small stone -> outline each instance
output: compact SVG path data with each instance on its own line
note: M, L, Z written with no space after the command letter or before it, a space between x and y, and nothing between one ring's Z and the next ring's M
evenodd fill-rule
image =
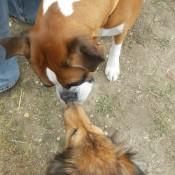
M103 133L107 136L108 136L108 132L106 131Z
M109 114L108 115L107 113L106 118L109 118Z
M105 129L108 128L107 124L106 126L105 124Z
M158 22L159 20L158 16L157 18L156 16L153 20L154 22Z
M166 120L169 122L171 122L171 119L169 118Z
M116 92L120 93L122 91L120 89Z
M59 141L60 141L60 137L57 137L56 140Z
M39 84L39 81L35 81L36 84Z
M9 27L12 27L12 24L10 20L9 25Z
M60 114L57 116L60 118L62 118L62 115Z
M29 116L29 113L25 113L24 116L25 118L29 118L30 114Z
M41 137L38 141L40 144L42 141Z
M145 140L149 140L149 136L145 136L143 137Z
M90 118L93 118L94 117L93 114L90 114Z

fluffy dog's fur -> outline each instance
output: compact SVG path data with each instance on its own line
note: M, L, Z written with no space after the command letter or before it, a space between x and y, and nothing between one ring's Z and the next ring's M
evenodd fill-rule
M114 134L111 135L111 139L105 136L102 130L91 123L89 119L81 107L76 105L69 106L64 115L66 132L66 139L65 148L63 152L59 153L55 156L54 160L51 161L46 173L48 175L144 175L143 171L139 169L139 168L132 160L132 153L125 150L121 145L113 143L113 138Z

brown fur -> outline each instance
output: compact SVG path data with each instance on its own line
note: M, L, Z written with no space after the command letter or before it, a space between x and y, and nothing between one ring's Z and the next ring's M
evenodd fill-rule
M71 105L66 111L64 116L65 120L66 135L66 139L65 148L63 152L56 155L54 159L50 164L47 170L47 175L144 175L144 173L139 169L137 165L135 165L131 159L132 158L132 154L124 149L124 147L118 144L114 144L110 139L106 137L101 129L92 124L87 116L81 107L77 105Z
M98 45L97 38L99 35L99 30L103 27L108 28L116 26L122 23L125 23L124 32L116 37L115 38L116 43L121 43L129 30L134 23L137 16L141 8L142 0L83 0L74 3L74 13L70 16L64 16L59 10L55 2L44 15L43 13L42 1L35 24L29 32L27 36L22 36L8 40L8 46L6 40L0 40L0 44L7 48L7 56L18 55L25 55L29 60L34 70L45 85L52 86L53 84L51 83L46 75L46 69L47 67L54 71L59 82L64 86L71 84L80 80L84 77L84 81L89 78L89 73L95 71L98 65L102 62L103 58L102 50L100 45ZM69 46L76 41L79 42L74 50L70 50ZM14 46L14 40L16 44Z

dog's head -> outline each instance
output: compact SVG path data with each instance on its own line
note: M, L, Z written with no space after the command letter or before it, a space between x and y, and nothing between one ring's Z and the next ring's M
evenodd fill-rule
M86 99L92 88L93 84L93 79L92 72L94 72L99 64L103 61L103 54L95 40L82 37L77 37L64 41L60 41L60 39L55 36L54 39L52 35L50 36L46 36L40 31L33 31L26 36L1 39L0 43L6 50L6 57L9 58L16 55L21 55L26 57L30 62L32 67L43 83L45 85L49 87L55 85L58 93L65 102L76 101L82 102Z
M58 93L65 102L74 101L83 101L86 99L92 88L93 81L92 72L94 72L99 64L103 61L103 49L98 43L95 37L93 37L90 31L76 24L73 17L66 17L62 15L55 2L47 11L47 13L43 13L43 7L42 2L35 23L33 27L22 36L0 39L0 43L6 50L6 57L9 58L16 55L21 55L26 57L30 62L32 67L43 83L43 84L47 86L51 86L55 85Z
M66 110L64 118L65 118L66 140L65 149L63 152L56 155L55 158L50 164L47 170L47 175L145 175L131 159L132 154L126 151L120 146L113 143L110 139L106 137L101 129L92 124L87 116L83 110L80 106L72 105Z

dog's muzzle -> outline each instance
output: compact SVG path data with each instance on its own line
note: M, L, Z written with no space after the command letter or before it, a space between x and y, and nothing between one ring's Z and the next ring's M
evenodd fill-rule
M67 104L67 103L76 102L78 100L78 96L76 92L73 92L71 91L66 90L64 91L60 94L61 99Z
M94 82L95 81L87 81L79 85L70 87L69 89L64 88L61 86L56 85L56 91L58 96L60 96L60 97L66 104L69 103L73 102L82 103L86 100L92 89Z

